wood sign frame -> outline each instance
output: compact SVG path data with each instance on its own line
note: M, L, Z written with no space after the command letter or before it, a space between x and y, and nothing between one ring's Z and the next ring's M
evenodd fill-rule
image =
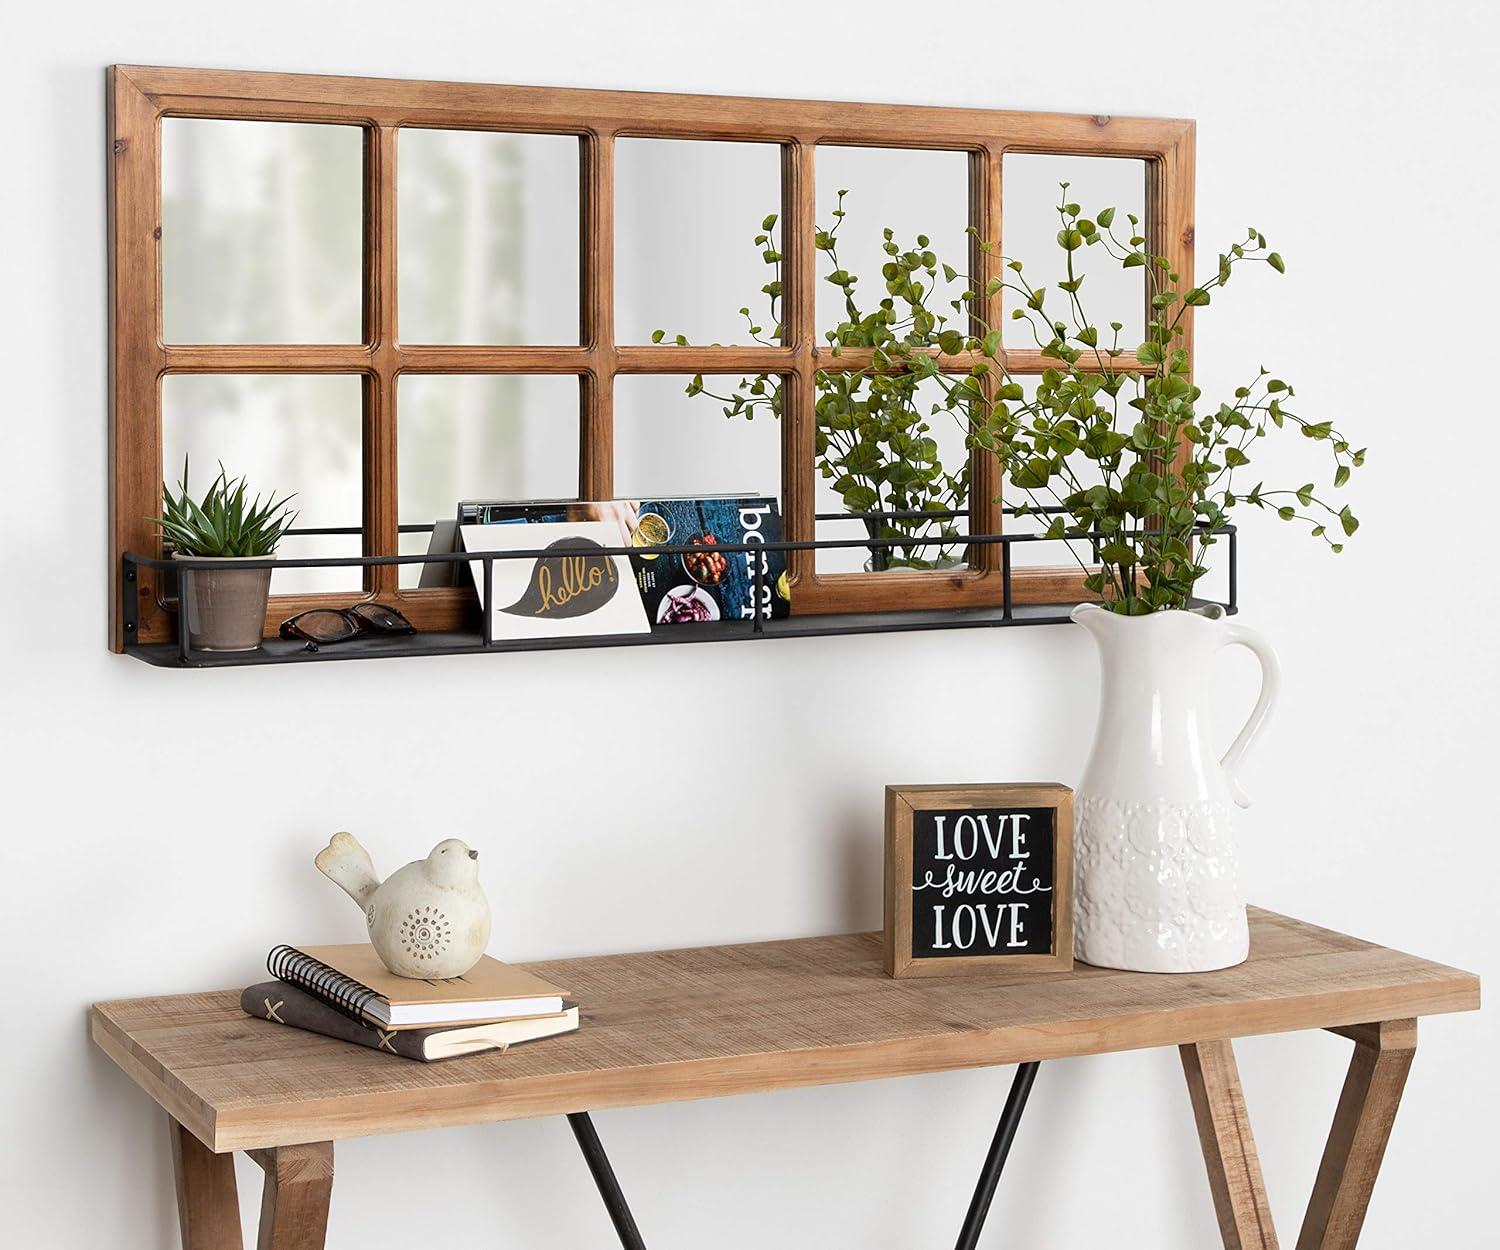
M1068 971L1073 967L1072 880L1073 792L1059 783L997 783L961 786L939 785L889 786L886 791L884 890L884 967L891 977L936 976L983 970ZM914 899L915 828L920 813L962 814L998 809L1051 809L1052 818L1050 934L1045 952L930 956L917 951ZM959 837L954 826L947 829L949 860L958 855ZM994 893L996 898L1014 890L1006 886L1002 869ZM998 840L1005 839L1004 820L994 831ZM985 845L983 837L972 840L981 856ZM950 912L951 934L957 927L957 917ZM976 858L964 861L971 866L980 861Z
M111 575L111 646L120 651L126 639L118 592L123 552L159 553L159 537L147 519L159 510L162 484L161 382L167 374L347 374L363 381L363 551L366 556L397 555L397 381L402 374L547 374L579 378L579 497L608 498L614 494L613 399L615 377L631 374L772 373L784 379L781 500L787 539L814 538L814 407L818 372L872 368L869 352L820 350L815 317L815 157L821 144L962 151L969 156L969 220L983 239L1002 239L1002 158L1010 152L1138 158L1146 162L1146 234L1180 273L1193 273L1194 124L1190 121L908 106L621 92L116 65L109 72ZM363 337L350 344L168 344L163 337L161 251L161 123L165 116L342 124L364 130ZM431 345L400 342L397 323L397 138L402 126L578 136L580 178L580 342L572 346ZM784 342L777 345L675 347L617 343L614 316L614 142L621 136L776 143L781 149ZM790 552L794 613L986 606L1002 602L1001 547L986 543L966 569L935 572L817 573L812 550ZM273 597L266 630L295 611L378 596L400 608L421 629L453 629L475 610L472 591L447 588L401 590L396 565L368 566L363 591ZM1087 598L1076 569L1024 569L1013 572L1014 602L1049 603ZM994 456L977 452L973 463L971 532L999 533L998 474ZM152 570L139 570L136 642L167 641L175 628ZM1040 373L1047 365L1036 350L1005 350L1007 366L1017 374ZM981 283L997 272L998 258L974 245L969 269ZM963 373L972 365L967 356L939 357L942 369ZM1001 325L997 295L982 312L990 324ZM1191 352L1191 316L1183 316L1184 346ZM1127 356L1115 367L1150 371Z

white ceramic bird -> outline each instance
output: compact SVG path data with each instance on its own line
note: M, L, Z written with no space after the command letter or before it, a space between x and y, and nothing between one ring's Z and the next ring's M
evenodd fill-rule
M478 852L456 838L439 842L426 858L410 862L381 883L366 850L350 833L338 832L315 858L316 867L355 899L365 913L370 940L378 956L391 972L408 978L445 979L465 975L485 952L491 929L491 910L478 881Z

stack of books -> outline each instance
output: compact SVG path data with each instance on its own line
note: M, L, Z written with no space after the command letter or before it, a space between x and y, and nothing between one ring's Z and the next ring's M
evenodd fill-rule
M464 976L448 980L416 980L389 973L369 944L294 947L283 945L273 948L266 964L274 979L247 988L241 996L241 1007L250 1016L326 1035L406 1058L427 1062L498 1049L578 1029L578 1007L566 1001L566 991L528 972L486 956Z

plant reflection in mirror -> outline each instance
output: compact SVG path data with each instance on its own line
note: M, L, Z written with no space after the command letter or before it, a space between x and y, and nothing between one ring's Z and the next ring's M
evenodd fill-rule
M1272 431L1294 431L1329 448L1331 489L1342 488L1366 458L1329 421L1310 422L1290 409L1294 388L1262 368L1226 402L1210 407L1190 378L1184 318L1187 309L1205 307L1246 261L1284 272L1284 262L1254 227L1218 259L1216 274L1196 287L1150 250L1138 216L1127 214L1128 232L1117 231L1112 207L1087 218L1062 183L1057 241L1066 259L1066 276L1052 293L1027 281L1022 260L1000 256L995 242L979 242L980 253L1000 260L1004 275L979 284L936 257L922 234L905 250L884 230L884 297L867 313L855 297L859 279L838 263L837 238L846 192L840 191L832 228L816 230L815 247L829 259L825 279L843 291L845 318L824 336L835 354L852 347L870 351L870 367L817 375L816 440L818 467L851 512L963 512L968 507L969 467L947 471L938 456L931 423L948 417L961 423L967 445L996 453L1008 483L1027 497L1018 508L1048 516L1046 536L1059 540L1101 534L1096 565L1083 563L1085 585L1115 611L1133 615L1189 605L1214 534L1236 508L1249 505L1302 525L1336 552L1359 525L1348 505L1336 506L1315 481L1294 488L1241 487L1256 442ZM1131 356L1119 342L1121 321L1109 321L1107 337L1086 311L1080 255L1095 247L1108 263L1145 272L1150 309L1145 338ZM1000 332L981 315L1004 290L1021 301L1010 315L1048 364L1030 392L1006 366ZM717 395L697 375L687 390L719 400L727 417L782 412L779 378L763 373ZM743 307L753 341L767 345L780 341L782 284L772 215L754 238L774 276L761 290L770 301L770 333ZM891 519L865 522L872 537L959 536L951 520ZM928 567L952 561L957 544L938 550L897 547L872 567ZM943 400L922 413L918 388L928 380L942 389ZM968 358L968 370L945 371L938 355ZM949 316L964 320L968 331L948 326Z

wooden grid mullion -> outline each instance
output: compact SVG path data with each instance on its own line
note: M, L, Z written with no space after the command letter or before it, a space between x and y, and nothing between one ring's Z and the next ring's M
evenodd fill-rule
M391 556L399 553L399 528L397 394L399 363L397 352L397 248L396 244L397 170L397 128L383 125L369 131L366 146L365 301L364 314L366 339L371 345L371 369L365 376L363 388L363 545L366 555ZM400 569L395 565L366 568L365 588L377 594L393 594L399 587Z
M1172 271L1178 273L1185 288L1193 285L1195 261L1194 189L1195 181L1195 127L1190 123L1176 141L1160 159L1149 164L1147 207L1152 229L1149 233L1153 248L1167 258ZM1178 345L1188 353L1190 382L1193 359L1194 309L1184 306L1179 323L1184 331ZM1174 467L1180 472L1191 458L1194 448L1184 440L1174 459Z
M595 130L580 140L580 338L590 367L581 379L579 449L579 497L583 499L611 499L614 494L614 382L618 359L615 343L614 224L615 171L615 139L612 133Z
M981 293L987 290L990 279L999 273L998 242L1001 234L1002 150L992 147L970 154L969 185L969 222L976 233L970 236L969 269L972 284ZM970 533L993 534L1001 532L1001 474L997 454L977 447L970 452ZM993 295L985 295L972 306L971 333L982 338L987 330L1001 325L1001 299L998 291ZM1000 576L1005 554L999 545L985 544L972 549L970 565L992 576ZM996 370L992 369L979 380L987 400L992 400L1000 381Z
M790 541L802 541L816 538L815 498L816 314L816 251L813 245L816 222L815 146L795 141L782 146L781 248L783 293L781 311L783 346L790 349L783 357L782 395L781 500L784 533ZM788 552L788 578L796 589L794 597L803 597L816 578L816 553L807 549Z

